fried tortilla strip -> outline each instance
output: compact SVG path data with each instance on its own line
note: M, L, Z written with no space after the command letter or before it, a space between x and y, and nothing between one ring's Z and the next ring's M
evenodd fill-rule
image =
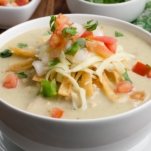
M86 97L90 97L93 96L93 87L91 74L86 72L83 72L81 78L81 82L80 83L82 88L84 88L86 92Z
M63 80L61 84L59 89L58 94L62 96L66 96L66 97L70 95L71 91L71 87L72 83L71 82L67 77L63 77Z
M45 75L43 76L38 76L37 74L33 76L35 77L32 78L33 81L39 82L43 79L45 79Z
M102 82L103 88L108 98L113 102L117 102L121 97L117 94L114 92L114 88L112 84L106 75L104 71L102 74Z
M26 50L15 47L9 47L10 50L13 51L14 54L25 57L35 57L36 51L32 50Z
M93 79L93 84L95 84L98 88L102 88L102 84L99 79L100 78L95 78L97 79Z
M72 84L70 80L66 77L63 77L63 79L59 89L58 94L62 96L69 97L71 93L71 88ZM74 77L75 77L75 73L71 73L71 76Z
M119 83L117 82L123 81L123 78L121 74L114 70L114 71L109 72L111 71L105 71L106 75L107 75L108 79L114 83Z
M29 70L33 68L32 63L35 59L34 58L31 58L27 59L21 62L19 62L10 66L6 71L7 72L18 72L25 71Z

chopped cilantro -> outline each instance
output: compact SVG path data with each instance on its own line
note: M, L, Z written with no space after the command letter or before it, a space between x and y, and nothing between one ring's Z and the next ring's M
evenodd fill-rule
M0 52L0 57L2 58L6 58L11 56L12 54L11 50L7 49L3 50L5 51Z
M123 34L117 31L115 31L115 37L120 37L125 36Z
M24 48L28 47L28 45L24 43L18 43L18 47L20 48Z
M88 22L84 24L84 28L88 31L92 31L96 29L98 25L98 24L97 20L96 23L92 24L91 24L93 20L92 20L88 21Z
M23 72L18 72L20 73L16 73L20 79L27 78L29 77Z
M122 75L125 80L128 81L132 83L132 82L129 77L126 69L125 70L125 71Z

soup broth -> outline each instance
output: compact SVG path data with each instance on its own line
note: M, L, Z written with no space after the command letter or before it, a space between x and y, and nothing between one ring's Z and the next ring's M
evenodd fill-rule
M126 94L121 94L125 97L117 102L111 102L105 94L103 90L99 88L95 88L94 95L87 99L87 108L83 109L77 109L73 106L71 98L61 97L62 96L45 97L41 95L37 95L40 89L40 84L32 80L35 73L34 69L25 72L28 74L28 78L23 79L19 79L17 87L12 89L8 89L3 87L3 83L4 79L8 73L6 71L9 66L20 61L24 61L25 58L13 54L10 58L0 58L0 84L1 82L0 89L0 98L12 105L20 109L36 114L44 116L50 116L50 112L53 107L57 107L63 110L63 114L61 118L70 119L89 119L106 117L111 116L125 112L133 109L141 105L147 101L151 99L150 93L151 83L151 79L143 76L138 75L131 70L128 70L128 74L132 82L134 88L132 89L139 91L144 91L146 95L143 101L141 100L137 100L129 98ZM128 65L131 69L137 61L139 61L149 65L151 65L151 59L148 57L151 56L151 46L147 43L141 39L134 35L128 32L121 29L118 29L114 27L106 26L100 26L103 30L104 35L113 36L116 30L124 35L121 37L117 37L118 41L117 43L123 47L124 52L132 54L137 58L128 61ZM1 52L9 48L10 45L16 47L20 43L26 43L32 49L39 49L43 44L45 40L49 39L50 35L45 33L50 30L48 26L43 28L37 29L29 31L23 34L18 36L7 43L2 47L0 49Z

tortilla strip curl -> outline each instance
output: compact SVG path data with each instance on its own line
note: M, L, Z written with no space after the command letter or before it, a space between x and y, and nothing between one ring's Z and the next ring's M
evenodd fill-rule
M80 83L82 88L84 88L86 92L86 97L90 97L93 96L93 91L92 78L90 73L84 72L83 71L81 78L81 82Z
M6 71L7 72L18 72L25 71L29 70L33 68L32 63L35 59L34 58L31 58L27 59L21 62L19 62L10 66Z
M103 88L107 96L112 102L116 102L120 100L118 99L122 98L117 94L114 92L114 88L112 84L109 80L104 71L102 74L102 82Z
M72 84L70 80L66 77L63 77L63 80L61 84L59 89L58 94L62 96L69 97L71 93L71 88ZM71 73L71 76L74 77L75 77L75 73Z
M123 79L122 75L118 72L114 70L115 71L105 71L106 75L107 75L108 79L114 83L119 83L117 82L123 81Z
M37 82L41 82L42 79L45 79L45 75L41 76L38 76L36 73L33 78L32 79L32 80Z
M63 77L63 80L58 92L59 95L64 96L69 96L71 92L71 87L72 83L70 81L67 77Z
M15 47L9 47L10 50L13 51L14 54L19 55L25 57L35 57L36 51L32 50L26 50Z

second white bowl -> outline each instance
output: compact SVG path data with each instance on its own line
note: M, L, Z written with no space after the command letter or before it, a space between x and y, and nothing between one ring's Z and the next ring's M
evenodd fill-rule
M68 7L71 13L79 13L94 14L106 16L115 18L130 22L134 21L143 11L145 7L147 0L131 0L127 2L112 4L100 4L84 1L86 0L66 0Z

